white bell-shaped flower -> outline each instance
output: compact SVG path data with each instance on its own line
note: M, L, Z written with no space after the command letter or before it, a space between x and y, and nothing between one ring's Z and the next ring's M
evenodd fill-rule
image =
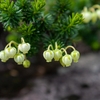
M62 51L58 49L56 49L52 52L54 52L54 59L55 61L59 61L59 60L62 56Z
M90 12L86 10L87 11L84 11L82 12L83 18L84 23L88 23L91 19L91 15L92 17L91 13L92 12Z
M9 47L5 49L5 54L8 55L9 58L13 58L15 56L16 52L16 48L14 47Z
M20 53L16 54L14 57L14 61L19 64L19 65L23 63L25 59L25 55Z
M97 16L100 20L100 9L99 9L97 10L96 11Z
M28 43L23 43L18 45L18 49L25 54L28 53L29 49L30 51L30 44Z
M54 54L52 50L47 50L43 52L43 56L46 60L46 62L51 62L54 57Z
M71 52L71 55L74 62L78 62L79 58L80 58L80 54L79 51L75 50Z
M72 59L71 55L67 54L62 57L62 62L66 67L71 66L72 60Z
M2 62L5 62L9 59L8 54L7 56L4 50L0 52L0 58Z

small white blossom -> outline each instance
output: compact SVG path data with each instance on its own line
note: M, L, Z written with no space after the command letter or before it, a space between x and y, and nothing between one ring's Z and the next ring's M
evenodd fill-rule
M91 19L92 16L90 11L88 11L87 7L84 7L84 9L81 14L83 15L83 19L84 23L88 23Z
M55 61L59 61L59 60L62 56L62 51L58 49L56 49L52 52L54 52L54 59Z
M19 44L18 47L19 50L24 53L28 53L28 52L30 49L30 44L28 43L21 43L23 44Z
M47 50L43 52L43 56L46 60L46 62L51 62L54 57L54 54L52 50Z
M70 66L72 62L72 58L71 55L67 54L62 57L62 62L66 67Z
M96 10L96 13L99 19L100 19L100 9Z
M7 56L4 50L0 52L0 58L2 62L5 62L9 59L8 54Z
M86 23L88 23L91 19L91 15L92 17L91 12L87 11L83 11L85 12L82 12L83 18L85 20L82 20Z
M72 60L73 58L74 62L78 62L78 61L80 57L80 53L76 50L75 50L71 52Z
M16 53L16 48L14 47L9 47L5 49L5 53L9 58L13 58Z
M15 55L14 58L15 62L19 64L19 65L23 63L25 59L25 55L23 54L19 53Z

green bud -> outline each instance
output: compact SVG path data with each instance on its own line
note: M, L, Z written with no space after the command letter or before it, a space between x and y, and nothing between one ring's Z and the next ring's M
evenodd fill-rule
M80 54L79 51L75 50L71 52L71 55L74 62L78 62L79 58L80 58Z
M28 53L28 52L30 49L30 44L28 43L21 43L23 44L19 44L18 47L19 50L24 53Z
M72 59L71 55L67 54L62 57L62 62L66 67L71 66L72 60Z
M30 65L30 61L28 60L24 60L23 65L25 68L29 68Z
M23 54L19 53L14 56L14 61L20 65L21 64L22 64L25 59L25 55Z
M7 31L11 31L11 27L9 25L7 28Z
M59 61L59 60L62 56L62 51L58 49L56 49L52 52L54 52L54 59L55 61Z
M46 60L46 62L51 62L54 57L54 54L52 50L47 50L43 52L43 56Z

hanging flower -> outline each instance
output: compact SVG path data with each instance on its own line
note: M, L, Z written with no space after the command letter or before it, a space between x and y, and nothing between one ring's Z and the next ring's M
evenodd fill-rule
M82 12L83 18L85 20L82 20L86 23L88 23L91 19L91 12L89 11L88 10L86 6Z
M23 54L19 53L15 55L14 58L15 62L19 64L19 65L23 63L25 59L25 55Z
M54 57L54 54L52 50L47 50L43 52L43 56L46 60L46 62L51 62Z
M63 65L67 66L66 67L70 66L72 62L72 58L71 55L67 54L62 57L62 61Z
M18 45L18 49L25 54L28 53L29 49L30 51L30 44L28 43L23 43Z
M14 47L9 47L5 49L5 53L9 58L13 58L16 53L16 48Z
M0 53L0 58L2 62L5 62L9 59L8 54L7 56L4 50L3 49Z
M54 52L54 59L55 61L59 61L59 60L62 56L62 51L58 49L56 49L52 52Z
M79 58L80 58L80 54L79 51L75 50L71 52L71 55L74 62L78 62Z
M96 12L98 18L100 19L100 9L97 9Z

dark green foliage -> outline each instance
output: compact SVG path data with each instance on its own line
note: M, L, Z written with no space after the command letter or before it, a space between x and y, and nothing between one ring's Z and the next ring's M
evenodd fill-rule
M15 4L17 7L20 7L18 8L22 10L23 17L23 21L28 22L30 22L31 21L33 16L32 11L31 7L32 9L32 5L30 4L30 0L17 0Z
M36 29L34 28L32 23L26 24L28 23L22 23L21 26L18 27L18 32L24 35L29 35L33 34Z
M0 5L0 22L2 22L5 28L10 27L8 26L13 27L14 27L18 26L22 16L21 9L18 9L20 8L16 6L12 0L12 2L9 0L1 0Z
M55 43L56 41L59 46L59 48L72 44L72 40L77 36L78 32L78 29L81 27L79 26L82 22L82 15L78 13L72 13L70 9L71 8L72 0L56 0L56 1L52 8L51 8L46 12L45 4L46 4L45 0L15 0L17 1L9 0L1 0L0 3L0 21L4 26L4 27L7 31L9 27L12 32L12 30L14 31L19 35L18 38L21 37L22 37L26 40L25 41L30 43L31 45L30 55L34 54L40 50L42 46L46 48L50 44L55 45Z

